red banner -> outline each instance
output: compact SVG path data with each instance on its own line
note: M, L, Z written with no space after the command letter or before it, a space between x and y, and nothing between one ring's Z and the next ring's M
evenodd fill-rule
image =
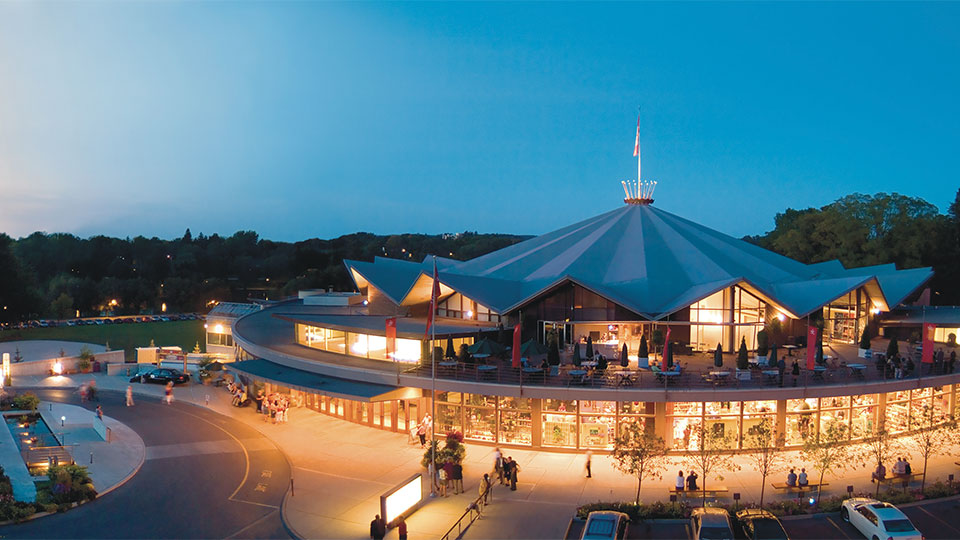
M441 292L436 262L436 258L434 256L431 299L429 306L429 310L425 330L425 335L424 339L430 339L430 330L434 322L435 312L436 314L438 300Z
M386 349L386 354L387 358L393 360L396 349L395 345L396 343L396 323L397 321L396 317L386 318L385 325Z
M818 329L814 326L809 326L807 336L807 344L806 367L808 370L812 370L815 365L818 340Z
M932 323L924 323L923 328L922 351L922 363L933 363L934 346L934 342L936 325Z
M512 357L512 367L517 368L521 367L521 324L517 324L514 328L513 334Z

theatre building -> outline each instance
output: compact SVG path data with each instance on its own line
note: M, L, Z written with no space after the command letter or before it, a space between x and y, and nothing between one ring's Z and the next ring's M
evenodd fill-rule
M377 257L372 261L343 261L359 293L344 305L327 305L298 298L263 307L233 319L229 331L242 359L228 367L245 378L268 384L271 391L289 392L296 404L372 428L405 432L433 410L436 432L461 431L467 441L562 451L610 449L619 425L636 421L658 434L676 451L697 448L696 427L701 425L731 435L732 447L741 447L744 434L764 418L770 418L793 448L834 421L843 423L852 439L862 437L882 420L893 433L908 433L927 415L955 411L958 376L940 371L895 380L858 355L857 343L864 329L880 315L912 302L932 275L930 268L897 270L892 264L846 269L837 261L806 265L656 208L648 198L628 197L622 207L465 262L432 256L416 262ZM760 363L754 370L734 373L735 353L742 343L754 354L760 329L778 328L771 339L790 367L797 358L802 374L783 380ZM668 332L679 374L666 376L647 367L660 356L654 343ZM826 361L809 371L803 355L809 326L820 328ZM525 367L514 367L510 354L496 345L510 346L514 327L521 323ZM557 341L562 364L556 369L541 369L544 347L548 340ZM435 279L440 287L432 332L426 331ZM612 360L605 370L586 359L587 341L592 351ZM651 345L648 359L638 358L641 336ZM462 344L475 350L469 359L455 358ZM629 352L626 369L619 363L624 344ZM723 350L722 368L715 365L717 345ZM574 349L588 364L573 366ZM387 335L387 323L396 320L395 337ZM430 362L434 346L442 350L434 365Z

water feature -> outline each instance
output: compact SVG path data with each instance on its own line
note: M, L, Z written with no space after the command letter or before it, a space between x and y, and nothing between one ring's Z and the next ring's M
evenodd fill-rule
M8 415L4 417L7 426L10 431L17 446L20 451L33 447L59 446L59 443L52 431L38 413L31 413L29 414L22 414Z

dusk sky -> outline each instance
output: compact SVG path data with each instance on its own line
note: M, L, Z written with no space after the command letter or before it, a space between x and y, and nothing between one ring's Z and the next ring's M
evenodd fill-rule
M473 231L539 234L623 205L620 181L637 176L633 150L637 105L642 105L641 137L644 179L657 180L656 206L733 235L760 234L772 228L774 215L786 208L819 207L851 192L895 192L923 198L945 211L960 186L960 3L905 3L407 4L279 2L90 2L0 2L0 230L18 238L37 230L91 235L180 237L188 226L195 235L251 229L272 240L327 238L357 231L380 233Z

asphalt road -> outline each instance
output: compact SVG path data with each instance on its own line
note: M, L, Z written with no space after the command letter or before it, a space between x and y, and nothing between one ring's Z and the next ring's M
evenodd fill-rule
M178 403L169 406L143 396L136 397L136 407L126 408L121 393L100 391L104 413L124 423L139 434L147 448L147 457L140 471L125 484L102 498L62 514L56 514L21 524L0 528L0 537L12 538L291 538L281 521L280 506L290 481L290 469L286 459L270 440L246 425L196 406ZM44 400L80 404L77 395L69 390L39 389L35 392Z

